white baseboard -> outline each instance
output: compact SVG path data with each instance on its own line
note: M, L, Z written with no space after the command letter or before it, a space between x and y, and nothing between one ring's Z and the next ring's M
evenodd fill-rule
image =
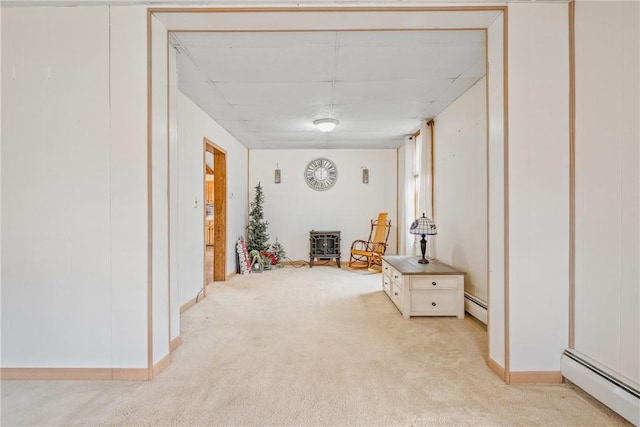
M465 298L464 302L465 310L468 313L479 320L486 325L488 316L487 313L487 303L470 294L465 292Z
M612 373L606 372L594 365L584 356L574 350L565 350L561 360L561 370L564 377L579 387L635 425L640 425L640 396L634 385L630 385L615 378Z

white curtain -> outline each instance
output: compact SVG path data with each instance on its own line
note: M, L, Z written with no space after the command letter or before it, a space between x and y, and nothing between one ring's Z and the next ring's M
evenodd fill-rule
M420 253L419 240L409 233L409 228L414 219L424 214L428 217L433 218L432 187L433 183L431 161L432 163L432 145L431 130L432 122L426 120L422 123L420 132L418 136L406 136L404 145L398 150L399 168L398 193L399 197L398 244L398 254L404 255L409 254L416 255ZM428 256L435 257L435 244L434 239L430 239Z
M418 202L418 210L417 215L420 216L423 212L428 217L433 219L432 204L432 186L431 165L432 161L431 156L431 148L432 144L431 131L429 121L425 120L422 122L420 134L418 138L418 145L416 148L417 154L420 158L417 172L419 175Z
M398 210L398 254L401 255L413 254L414 248L414 240L413 236L409 234L409 227L414 219L415 203L414 169L415 159L415 137L406 136L404 144L398 150Z
M419 210L418 215L424 214L435 221L434 215L433 184L433 178L432 174L433 168L433 141L432 139L434 122L431 120L424 120L421 126L421 130L420 134L421 138L419 150L420 159L419 170L420 179L419 180L418 199L419 201L418 206ZM432 257L436 257L435 248L436 239L430 238L428 241L427 254Z

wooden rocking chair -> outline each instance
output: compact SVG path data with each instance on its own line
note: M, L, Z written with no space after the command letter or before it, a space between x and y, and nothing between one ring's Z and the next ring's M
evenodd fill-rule
M387 219L387 213L379 213L377 220L371 220L371 230L368 240L356 240L352 243L350 251L350 258L348 266L355 269L362 268L367 268L373 272L379 272L381 269L381 258L384 254L386 250L388 237L390 233L391 221Z

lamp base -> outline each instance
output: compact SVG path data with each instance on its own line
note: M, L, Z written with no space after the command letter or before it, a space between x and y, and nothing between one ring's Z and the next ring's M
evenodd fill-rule
M426 241L425 236L423 233L422 236L420 243L421 243L421 252L422 258L418 260L418 263L422 264L426 264L430 262L425 258L426 250Z

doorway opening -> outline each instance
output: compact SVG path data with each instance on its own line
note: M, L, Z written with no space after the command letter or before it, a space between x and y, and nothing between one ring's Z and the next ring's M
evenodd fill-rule
M353 8L347 13L337 13L339 9L325 8L282 8L277 11L264 8L242 10L218 8L184 9L148 9L151 35L148 50L154 74L150 74L152 102L158 98L162 101L162 88L165 81L153 77L162 76L166 66L163 61L168 41L167 34L190 31L206 32L235 31L239 32L258 31L321 31L344 30L348 31L438 29L444 26L448 29L484 29L486 33L486 63L493 65L487 72L487 125L488 129L487 162L492 165L488 170L488 219L489 223L488 264L488 295L490 310L488 354L490 368L506 382L509 369L509 315L508 292L509 288L508 247L508 177L507 158L508 150L506 102L508 98L507 71L507 6L500 6L479 8L466 6L446 8L423 7ZM149 123L152 130L165 131L163 126L154 127L154 117L150 114ZM149 140L151 144L156 132L151 132ZM160 97L153 96L155 88L160 92ZM157 180L153 183L159 187L162 183Z
M204 287L206 296L206 286L216 281L226 281L226 160L226 152L205 137L203 154L204 168L203 178L204 182L204 246L203 250L204 256Z

